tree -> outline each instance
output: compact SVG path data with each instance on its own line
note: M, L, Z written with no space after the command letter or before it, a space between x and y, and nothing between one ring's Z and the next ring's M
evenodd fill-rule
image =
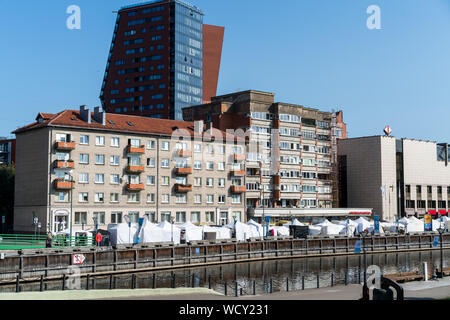
M14 164L9 166L0 166L0 220L2 216L6 216L6 224L7 228L3 227L3 230L0 229L0 232L7 232L8 229L12 229L13 225L14 202L15 180L15 168Z

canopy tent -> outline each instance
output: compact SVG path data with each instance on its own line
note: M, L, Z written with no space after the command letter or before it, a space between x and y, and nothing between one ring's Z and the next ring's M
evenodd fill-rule
M319 226L331 226L335 224L333 224L329 221L326 219L323 220L319 223L314 225Z
M288 227L282 226L272 226L274 227L269 227L269 231L273 230L275 236L288 236L290 235L290 231Z
M356 229L357 231L358 223L350 219L346 219L346 220L340 222L339 225L343 226L342 230L341 230L340 234L351 237L354 236Z
M244 241L250 238L252 233L251 231L251 227L248 225L238 221L229 224L225 226L225 227L235 231L235 238L239 241Z
M123 244L132 244L136 243L139 229L139 225L133 222L130 227L127 223L123 223L119 224L108 224L108 231L110 234L110 241L112 246Z
M373 225L369 224L371 223L363 217L361 217L355 220L355 222L359 224L356 230L356 234L358 234L365 230L369 231L369 230Z
M253 220L249 220L246 224L250 227L251 237L263 237L264 235L263 225L259 224Z
M322 225L321 234L328 235L339 235L344 229L345 231L345 227L344 225L332 224L327 224L323 226Z
M72 236L77 236L80 234L85 234L89 237L92 237L95 232L95 230L91 229L86 230L78 229L72 229ZM70 232L70 229L65 229L55 233L58 235L65 235L69 236Z
M195 225L190 222L187 222L182 225L178 227L184 231L184 238L186 242L203 240L203 228Z
M166 221L165 221L156 226L162 229L162 241L160 242L172 242L172 240L174 244L180 244L181 233L181 229L177 226L170 223Z
M299 226L304 226L306 225L302 223L296 219L295 219L289 223L283 224L284 227L288 227L288 229L290 225Z
M202 228L203 233L208 232L215 232L216 234L216 238L217 240L224 239L231 239L232 235L232 232L230 228L224 227L217 227L203 226Z
M163 237L164 230L157 225L152 223L148 222L141 227L140 236L139 234L140 242L141 243L149 243L160 242L164 242L164 235Z
M320 235L322 230L322 226L314 225L310 225L309 227L308 225L309 231L309 235Z

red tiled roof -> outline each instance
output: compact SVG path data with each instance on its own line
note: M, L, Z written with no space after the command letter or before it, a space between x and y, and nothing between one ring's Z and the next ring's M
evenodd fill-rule
M69 110L65 110L57 114L52 114L40 113L36 119L42 118L41 122L37 121L33 123L18 129L12 133L17 134L27 131L49 126L57 126L84 129L94 129L121 132L152 134L171 136L176 129L182 130L186 130L192 137L194 134L194 122L171 120L159 119L136 116L106 113L106 124L104 125L94 120L93 113L91 113L91 123L88 123L81 118L79 111ZM238 140L242 140L235 136L212 127L212 131L209 130L203 133L203 138L208 139L221 136L223 139Z

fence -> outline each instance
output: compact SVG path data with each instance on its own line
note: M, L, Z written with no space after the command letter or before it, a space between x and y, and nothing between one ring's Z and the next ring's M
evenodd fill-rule
M46 248L47 235L24 235L4 234L0 234L0 250L14 250L29 249L33 249ZM90 237L74 236L71 237L63 235L52 236L52 247L65 247L70 246L71 242L75 246L89 246L94 245L94 238Z

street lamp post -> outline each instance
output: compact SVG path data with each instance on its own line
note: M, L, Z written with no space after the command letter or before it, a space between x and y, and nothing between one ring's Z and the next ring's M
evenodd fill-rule
M173 229L174 221L174 217L171 216L170 218L171 222L171 241L173 245Z
M438 274L438 278L442 278L444 277L443 266L443 236L444 229L442 228L442 224L441 224L438 230L439 234L440 248L440 273Z
M69 216L70 221L69 223L70 227L69 242L69 246L72 246L72 226L73 202L73 188L74 182L73 177L70 173L69 175L70 181L69 179L70 185L70 202L71 200L70 207L70 218Z
M364 282L363 287L363 292L364 294L368 291L367 286L367 263L366 254L365 237L367 236L367 232L364 230L360 233L362 237L363 255L363 259L364 269L363 278Z

